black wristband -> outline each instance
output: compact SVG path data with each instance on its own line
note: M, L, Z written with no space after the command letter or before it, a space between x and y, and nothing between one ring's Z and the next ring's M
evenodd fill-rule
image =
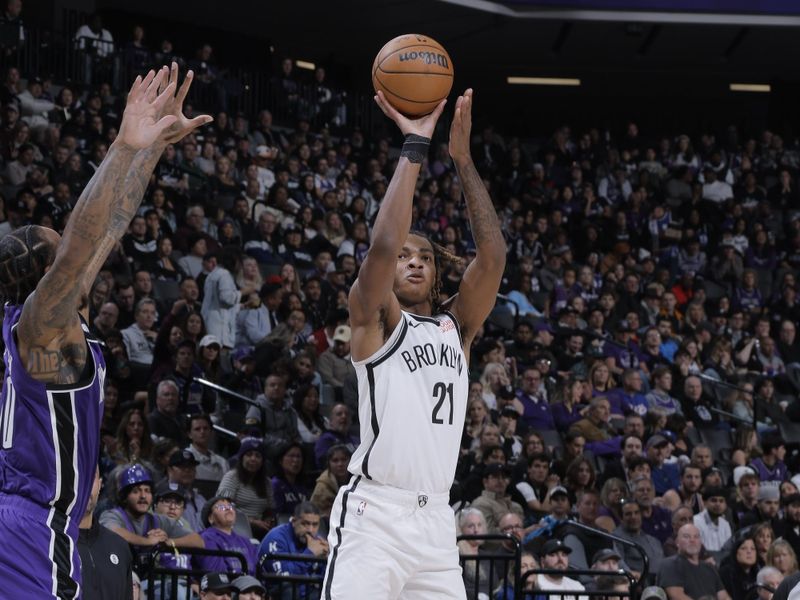
M405 138L404 144L402 148L400 156L405 157L412 163L420 164L427 157L431 140L426 137L413 134L408 134Z

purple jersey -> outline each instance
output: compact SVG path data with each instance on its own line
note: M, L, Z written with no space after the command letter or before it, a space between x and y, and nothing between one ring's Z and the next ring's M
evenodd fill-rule
M99 342L88 335L88 326L82 324L89 349L81 381L69 385L46 384L35 380L27 372L18 352L15 329L23 307L6 304L3 326L5 374L0 401L0 506L12 505L25 514L47 515L41 524L50 544L41 548L52 566L50 573L30 574L31 578L51 578L53 594L60 598L77 597L79 577L77 542L79 523L86 509L98 463L100 426L103 412L103 390L105 366ZM5 562L7 554L0 553L0 563ZM4 511L3 519L10 518Z

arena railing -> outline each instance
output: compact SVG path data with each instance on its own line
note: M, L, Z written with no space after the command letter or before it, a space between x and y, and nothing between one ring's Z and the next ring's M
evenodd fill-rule
M548 569L538 568L525 571L519 581L521 590L515 592L514 599L534 600L534 598L544 597L548 598L556 597L560 600L580 600L584 598L625 598L638 599L637 586L637 581L630 572L624 570L610 571L586 569ZM574 575L578 576L585 575L596 577L615 577L628 579L628 589L624 591L606 590L593 590L571 591L552 589L540 589L525 591L524 584L530 576L543 575L569 576ZM507 600L500 595L492 600Z
M236 571L229 571L228 575L233 578L248 572L246 559L240 552L178 546L174 548L162 543L154 547L148 554L144 555L147 574L146 578L147 600L165 600L169 598L176 599L184 597L188 599L191 595L189 591L193 581L199 581L207 571L202 569L192 568L178 568L162 566L159 562L160 556L177 554L183 557L202 556L210 556L222 558L233 558L239 561L240 569ZM181 588L185 588L186 592L181 592Z
M643 567L639 578L636 582L636 588L643 588L647 581L650 574L650 562L648 554L641 545L611 533L595 528L586 525L576 521L569 521L567 526L583 530L593 535L634 549L641 556L643 563Z
M468 600L479 600L489 591L489 597L494 598L495 590L500 589L506 590L509 585L514 589L516 599L517 587L521 565L521 544L518 539L508 534L466 534L457 536L457 541L469 541L479 540L491 546L487 550L475 555L460 554L459 558L465 583L469 587L466 591ZM502 544L510 544L510 549Z
M266 409L254 400L239 393L202 378L194 377L193 381L239 401L249 406L253 406L258 409L261 419L261 430L263 434L266 418Z
M312 600L320 597L324 578L324 572L327 559L306 554L266 553L259 560L259 579L263 581L268 592L275 598L297 600ZM268 570L263 564L267 561L282 561L318 564L318 573L313 575L292 575Z
M510 600L511 596L507 599L502 591L512 588L514 599L529 598L533 600L534 596L566 596L564 591L547 594L537 591L524 596L524 584L529 574L552 574L546 569L539 569L521 574L521 557L523 548L519 540L508 534L484 534L480 535L460 535L456 540L481 540L492 543L494 547L489 551L476 555L460 555L462 567L471 562L475 562L474 581L467 591L467 600L479 600L489 589L491 600ZM576 592L574 596L625 596L637 600L649 575L649 558L641 545L607 532L590 527L571 520L568 525L575 528L584 530L596 536L633 548L642 556L643 568L639 579L635 579L630 572L623 570L617 572L569 569L566 574L598 576L625 576L629 582L629 588L626 594L605 591L601 593L591 592ZM503 561L505 572L503 577L495 577L494 573L497 569L496 561ZM496 548L500 542L513 542L513 550ZM488 561L488 574L481 575L480 565ZM565 571L553 571L553 573L564 575ZM514 562L513 568L509 568L510 561ZM485 585L487 577L489 586Z
M252 121L261 109L271 110L276 125L282 123L294 126L300 118L308 120L314 129L346 127L351 130L357 127L370 136L376 123L376 110L371 95L347 91L326 83L323 87L304 82L298 82L295 94L289 99L283 94L278 80L266 69L255 66L240 67L220 65L214 82L204 82L197 77L189 99L195 111L225 111L231 114L242 112ZM86 88L104 82L110 83L116 96L125 93L130 84L141 71L126 61L122 42L114 40L114 50L106 56L101 56L91 48L98 41L92 38L76 39L74 33L80 18L64 19L69 31L32 27L25 27L25 40L0 53L0 68L16 66L24 77L38 76L51 79L57 86L68 84L76 88L78 95Z

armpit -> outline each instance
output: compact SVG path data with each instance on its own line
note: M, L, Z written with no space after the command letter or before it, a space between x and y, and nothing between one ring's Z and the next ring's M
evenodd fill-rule
M64 345L59 349L54 349L42 346L31 346L28 350L28 358L26 368L31 377L39 381L58 384L73 384L79 381L86 365L87 355L86 342L81 343L69 343Z

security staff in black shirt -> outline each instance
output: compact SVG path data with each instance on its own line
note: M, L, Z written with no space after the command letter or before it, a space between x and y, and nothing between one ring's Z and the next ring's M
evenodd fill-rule
M82 600L132 600L132 556L129 546L125 540L93 519L93 514L100 491L101 481L97 469L89 502L85 513L79 525L80 529L78 547L82 565L81 571L82 581Z

